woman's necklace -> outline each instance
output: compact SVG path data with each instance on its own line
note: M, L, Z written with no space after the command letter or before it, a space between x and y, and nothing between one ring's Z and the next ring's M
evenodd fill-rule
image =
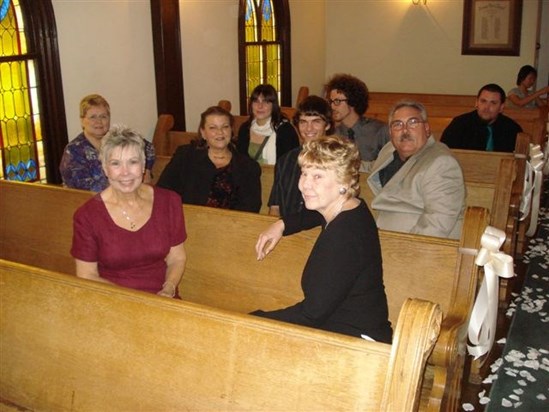
M136 219L132 219L126 211L121 205L122 204L118 204L122 214L127 221L129 222L130 228L132 230L133 230L137 227ZM137 208L136 215L139 216L141 212L141 207L137 201Z
M130 229L133 230L135 229L136 225L135 221L132 219L130 217L125 210L121 207L120 208L123 215L128 221L130 225Z

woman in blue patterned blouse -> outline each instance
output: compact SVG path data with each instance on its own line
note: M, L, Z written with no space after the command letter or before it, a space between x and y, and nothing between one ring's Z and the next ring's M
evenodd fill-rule
M99 157L101 142L110 127L110 107L106 99L96 93L83 97L80 103L80 113L82 132L65 147L60 166L60 170L64 185L71 188L100 192L108 186L108 180L103 171ZM144 176L144 182L149 183L151 179L151 172L155 159L154 146L145 139L146 168Z

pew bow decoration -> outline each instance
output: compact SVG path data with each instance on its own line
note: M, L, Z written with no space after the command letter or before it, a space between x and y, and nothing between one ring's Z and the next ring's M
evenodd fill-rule
M514 277L513 258L499 250L503 244L506 237L505 232L491 226L488 226L481 238L481 248L475 260L476 265L484 267L484 278L476 299L473 308L468 328L468 336L471 344L468 344L468 352L476 359L485 354L490 350L494 341L497 319L499 285L498 277L509 278Z
M529 159L526 164L525 178L523 194L521 201L520 211L521 215L520 220L525 220L527 216L531 213L530 223L525 235L531 237L535 234L538 219L543 176L543 171L545 160L540 145L530 145Z

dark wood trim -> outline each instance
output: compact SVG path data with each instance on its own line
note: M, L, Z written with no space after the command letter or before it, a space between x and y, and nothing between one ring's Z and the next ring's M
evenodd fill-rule
M158 114L171 114L174 118L174 130L186 131L183 77L179 7L179 0L150 0L152 25L155 72L157 107Z
M289 3L288 0L273 0L273 3L278 21L277 29L282 49L281 76L281 106L291 107L293 102L292 95L291 45L291 23Z
M245 38L245 33L243 29L245 22L246 0L240 0L239 5L238 28L238 40L239 80L239 91L240 115L247 115L247 107L248 97L246 91L246 61Z
M55 17L51 0L38 1L30 0L19 0L26 26L26 30L29 47L29 52L35 56L38 81L38 96L40 107L40 118L48 183L60 184L62 182L59 167L64 148L68 142L67 128L63 89Z

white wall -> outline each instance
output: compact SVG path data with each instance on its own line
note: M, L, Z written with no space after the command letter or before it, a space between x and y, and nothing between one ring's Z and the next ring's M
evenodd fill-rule
M410 0L390 1L379 1L327 0L327 75L336 72L350 72L362 78L372 91L400 91L457 94L475 94L482 85L493 82L500 84L506 91L513 86L517 70L524 64L534 64L535 27L538 0L524 0L523 6L521 55L516 57L504 56L462 56L461 51L463 1L427 0L427 5L413 5Z
M307 85L310 89L310 94L321 94L323 86L326 80L326 28L327 24L326 5L324 0L290 1L291 26L292 48L292 87L293 99L294 105L299 87Z
M111 123L124 123L142 133L146 138L151 139L157 118L150 6L149 0L97 1L52 0L57 28L69 139L74 138L81 130L79 114L79 103L82 97L91 93L99 93L107 99L111 107Z
M186 129L192 131L197 131L201 113L208 107L217 104L219 100L230 100L233 106L232 112L237 114L239 109L238 35L237 31L238 23L238 0L180 0L180 20L185 101L186 119Z

